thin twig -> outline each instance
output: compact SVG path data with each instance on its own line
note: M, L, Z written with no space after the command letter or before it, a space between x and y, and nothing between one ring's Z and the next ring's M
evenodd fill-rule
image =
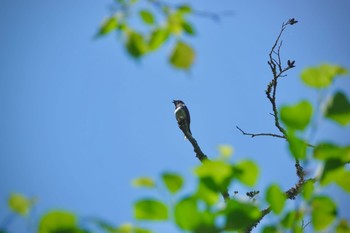
M269 136L274 137L281 138L285 139L286 137L284 135L280 135L271 133L248 133L242 130L240 127L236 126L237 129L244 135L251 136L252 138L258 136Z

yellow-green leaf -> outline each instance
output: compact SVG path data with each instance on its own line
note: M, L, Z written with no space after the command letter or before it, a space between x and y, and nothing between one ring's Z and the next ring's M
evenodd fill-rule
M69 212L65 211L63 211L55 210L48 213L43 216L40 221L39 226L39 233L43 233L62 232L77 232L77 220L75 215Z
M306 68L301 74L301 78L305 84L311 87L318 88L318 89L328 87L333 81L336 76L343 75L347 74L348 71L344 68L340 66L328 64L322 64L319 66Z
M33 198L28 198L21 194L17 193L12 193L14 194L11 194L8 200L8 204L11 210L20 215L24 216L28 214L32 206L35 202L36 200Z
M166 205L162 202L158 200L152 199L144 199L137 201L134 205L134 215L136 219L141 220L156 220L160 221L169 219L168 218L168 210Z
M316 181L310 180L309 180L303 184L302 189L302 195L305 200L309 200L312 197L314 189L314 182Z
M186 44L185 42L179 41L178 41L172 52L171 56L170 57L170 61L173 66L179 69L189 69L192 65L195 59L195 52L190 45Z
M148 46L144 39L144 37L140 34L136 32L130 32L128 35L126 43L126 47L129 54L135 58L138 58L147 53Z
M233 147L229 145L219 145L218 148L219 152L219 156L223 158L230 158L232 156L233 152Z
M341 219L338 224L336 228L336 233L350 233L350 227L348 221L345 219Z
M288 134L288 142L289 142L288 146L291 153L295 159L305 159L307 154L307 143L302 139L298 137L297 136L294 131L289 131Z
M146 187L151 188L155 187L155 183L153 179L149 177L140 177L138 178L137 178L132 181L132 185L135 187Z
M284 106L281 107L280 111L280 115L281 119L285 125L289 128L299 130L304 130L309 123L311 119L313 108L312 110L312 106L308 101L304 100L294 105Z
M150 11L146 10L142 10L139 12L141 19L142 17L143 22L150 25L154 24L155 22L154 16Z
M259 173L259 167L252 161L248 160L244 160L242 161L241 161L234 166L234 176L238 178L238 180L242 182L244 184L251 187L255 185L258 179Z
M345 94L341 92L337 92L329 103L326 110L325 116L343 126L345 126L349 124L350 120L350 103Z
M337 213L336 205L329 197L325 196L317 196L312 200L311 207L312 207L311 218L314 229L318 231L326 229L330 224L332 224L336 217Z
M285 194L280 187L276 184L272 184L267 190L266 196L266 200L270 205L272 210L275 214L279 214L283 210L285 203L286 199L287 199Z
M116 30L118 26L118 21L115 17L111 17L107 19L102 23L102 24L99 29L99 31L97 36L101 36L106 35L113 31L114 30Z
M196 228L200 222L200 216L197 204L197 200L193 197L186 197L180 201L175 205L175 209L174 214L176 224L182 229L184 230L188 230L190 231Z
M175 193L179 191L182 187L183 183L183 179L180 175L173 173L163 173L162 176L163 181L165 184L167 188L171 193Z
M169 32L167 29L161 28L159 28L157 29L151 33L151 36L149 42L149 48L152 52L153 51L157 49L162 46L169 37Z

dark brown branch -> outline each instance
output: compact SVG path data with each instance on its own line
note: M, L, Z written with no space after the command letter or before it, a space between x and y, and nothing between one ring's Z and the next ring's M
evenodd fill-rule
M186 122L184 118L180 118L178 121L178 125L181 130L192 145L197 158L202 162L206 161L204 160L209 160L207 155L204 154L199 146L197 142L190 132L187 130L188 128L186 124ZM230 198L228 191L227 190L222 192L221 193L225 201L228 201Z
M235 127L244 135L251 136L253 139L253 137L262 136L269 136L274 137L281 138L285 139L286 137L284 135L280 135L271 133L248 133L244 131L240 128L237 126Z

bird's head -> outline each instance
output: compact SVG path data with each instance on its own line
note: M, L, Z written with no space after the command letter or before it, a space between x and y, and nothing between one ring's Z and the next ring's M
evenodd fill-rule
M175 107L181 104L184 104L184 102L180 100L173 100L172 102L174 103Z

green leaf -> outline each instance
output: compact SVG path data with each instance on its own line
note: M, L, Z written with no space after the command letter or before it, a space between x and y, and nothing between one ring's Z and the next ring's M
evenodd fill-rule
M225 227L228 230L243 230L250 226L254 223L260 218L261 214L259 208L254 205L250 203L246 203L237 201L233 199L232 199L227 202L226 210L224 211L226 216Z
M199 225L200 221L200 216L197 204L197 200L193 197L187 197L176 203L175 208L174 215L176 224L182 229L185 230L189 230L189 231L193 230Z
M309 200L312 197L314 189L314 182L313 180L309 180L303 184L302 191L302 195L305 200Z
M115 17L111 17L107 19L102 23L102 24L99 29L97 36L101 36L106 35L115 30L118 28L118 21Z
M175 35L179 35L181 34L183 30L183 25L182 27L183 21L183 15L179 13L173 13L169 15L168 16L167 23L167 27L170 32Z
M193 27L189 22L185 21L182 22L182 27L185 32L189 35L195 35L195 31Z
M209 205L213 205L217 203L219 199L219 194L217 191L213 191L213 190L208 188L201 180L198 185L198 188L196 194L197 197L202 200L207 204Z
M149 43L149 48L152 52L153 51L157 49L162 46L169 37L169 31L165 29L161 28L159 28L152 32Z
M154 180L152 178L148 177L140 177L138 178L137 178L132 181L132 185L135 187L141 187L154 188L156 186Z
M318 88L318 89L328 87L333 81L336 76L343 75L347 74L347 70L344 68L340 66L327 64L322 64L319 66L315 67L311 67L304 70L303 71L301 75L301 78L305 84L311 87Z
M183 183L183 179L180 175L173 173L163 173L162 176L163 181L165 184L167 188L170 192L174 194L175 193L179 191L182 187Z
M268 187L266 195L266 201L270 204L271 210L276 214L280 214L283 209L285 204L286 198L287 200L286 195L282 190L277 184L273 184Z
M336 183L347 192L350 193L350 171L346 171L344 168L341 173L342 174L339 174L337 178Z
M177 9L178 12L182 14L188 14L192 12L192 8L188 5L184 5L186 4L179 6Z
M267 225L269 226L265 226L262 231L262 233L280 233L280 232L277 227L278 226L272 225Z
M170 61L173 66L179 69L189 69L192 65L195 59L195 51L187 44L181 41L178 41L172 52L172 53L170 57Z
M139 12L141 19L142 19L144 23L151 25L153 25L155 23L155 19L153 14L150 11L146 10L142 10Z
M330 159L326 161L324 167L321 177L320 182L320 184L324 186L330 184L328 183L336 182L344 177L343 176L343 175L345 171L344 167L344 163L341 160L337 159Z
M302 213L298 211L292 210L293 211L289 211L281 220L281 225L285 228L290 229L299 222L302 218Z
M343 126L347 126L350 121L350 105L349 101L344 93L338 91L328 105L326 111L325 116Z
M134 215L137 220L160 220L158 221L167 220L168 218L168 210L166 205L160 201L152 199L144 199L137 201L134 205Z
M325 196L318 196L313 199L311 204L312 208L311 216L312 224L315 230L317 230L317 231L326 229L330 224L332 224L336 217L337 213L336 206L334 202L329 197Z
M346 146L342 147L331 143L321 143L314 148L314 153L313 155L315 159L321 160L336 159L340 160L345 163L349 161L350 161L350 146Z
M295 159L305 159L307 154L307 144L304 140L297 137L293 131L289 131L291 132L288 132L288 142L289 142L288 146L291 153Z
M312 106L308 101L304 100L294 105L284 106L281 107L280 111L280 115L281 119L285 125L289 128L299 130L304 130L309 123L311 119L312 113L313 111Z
M12 193L14 194L11 194L8 200L8 204L10 209L16 213L23 216L29 215L28 214L32 206L36 201L35 197L30 199L21 194L17 193Z
M219 156L223 158L230 158L232 156L233 152L233 147L229 145L219 145L218 148L219 152Z
M143 37L141 34L134 32L129 32L128 35L126 43L126 45L125 45L129 54L135 58L138 58L147 53L147 50L148 46Z
M350 227L346 219L341 219L338 224L336 228L336 233L350 233Z
M233 171L232 166L222 161L215 161L205 160L202 164L195 169L195 172L201 180L206 186L214 191L225 191L230 182L233 177Z
M250 186L250 187L255 185L258 179L259 173L259 168L253 161L247 160L243 160L235 165L234 167L235 177L237 177L239 181L248 186Z
M67 232L72 233L79 232L79 230L77 226L77 221L76 217L73 213L65 211L56 210L54 211L49 212L42 217L39 224L39 233L44 233L63 232Z

